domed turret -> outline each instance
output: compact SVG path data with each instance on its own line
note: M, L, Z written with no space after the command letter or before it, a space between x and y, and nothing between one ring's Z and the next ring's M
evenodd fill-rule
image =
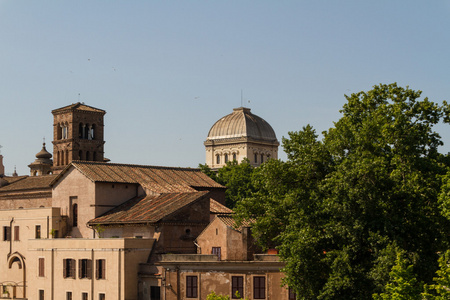
M51 159L52 158L52 154L47 151L45 147L45 141L41 150L41 151L36 154L36 160L28 166L30 169L30 175L33 176L49 174L51 174L51 170L53 163Z
M206 164L214 170L223 166L229 161L235 160L241 162L243 158L248 158L253 166L258 166L269 158L273 158L277 159L277 155L279 143L277 139L274 131L270 124L260 117L251 113L249 108L240 107L233 109L233 112L217 121L211 128L204 144L206 148Z

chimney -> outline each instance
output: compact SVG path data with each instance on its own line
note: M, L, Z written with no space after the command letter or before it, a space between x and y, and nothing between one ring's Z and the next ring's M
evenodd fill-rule
M0 177L3 177L5 175L4 171L3 158L3 157L0 153Z

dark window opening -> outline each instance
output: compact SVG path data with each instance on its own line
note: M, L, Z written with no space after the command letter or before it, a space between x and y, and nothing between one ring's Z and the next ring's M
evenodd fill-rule
M74 204L73 205L73 227L77 227L78 223L78 207L76 203Z
M3 229L3 241L10 241L11 237L11 228L8 226L4 226Z
M216 255L218 256L218 260L221 260L221 247L212 247L212 251L211 253Z
M44 290L39 290L39 300L44 300Z
M99 296L99 300L105 300L106 298L104 293L100 293Z
M257 163L257 154L254 154L254 162Z
M237 158L236 153L233 153L233 160L236 161L237 161Z
M216 155L216 163L219 164L220 164L220 156L218 155Z
M78 261L78 265L79 271L78 270L79 276L80 280L81 279L85 278L90 279L92 278L92 260L88 259L81 259Z
M73 259L64 259L63 262L63 277L66 278L70 278L75 279L75 269L76 261Z
M291 288L289 288L289 295L288 299L291 300L296 300L296 295L293 289Z
M255 276L253 279L253 295L254 299L265 299L265 277L261 276Z
M262 153L260 156L260 162L263 163L264 161L264 156Z
M197 276L186 276L186 297L189 298L197 298L198 293L198 284L197 280L198 280Z
M151 286L150 289L150 300L159 300L161 299L161 295L160 288L159 286Z
M105 273L106 264L105 259L99 259L97 260L96 261L96 279L105 279Z
M66 300L72 300L72 292L71 291L67 291L66 294Z
M227 163L228 161L228 154L225 154L224 158L224 162Z
M35 237L36 239L40 239L41 237L41 227L40 225L36 225L35 228Z
M84 292L82 294L82 300L88 300L88 293Z
M232 299L240 299L244 296L243 293L244 290L243 285L243 276L232 276Z

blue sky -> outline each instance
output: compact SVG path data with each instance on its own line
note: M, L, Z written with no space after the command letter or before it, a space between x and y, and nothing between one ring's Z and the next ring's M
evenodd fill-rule
M241 89L244 105L271 124L279 139L309 123L319 132L330 128L339 118L339 110L345 102L344 94L370 89L374 84L394 82L420 91L432 101L449 100L450 86L450 1L262 1L138 1L70 1L0 0L0 145L7 173L12 173L15 165L20 176L29 173L28 164L34 161L45 136L48 150L52 151L52 110L79 101L105 110L105 154L112 162L187 167L195 167L206 160L203 143L211 126L219 119L241 105ZM438 128L445 143L450 144L450 131L446 125ZM285 159L286 155L280 151L280 158ZM450 148L445 145L442 150L448 152Z

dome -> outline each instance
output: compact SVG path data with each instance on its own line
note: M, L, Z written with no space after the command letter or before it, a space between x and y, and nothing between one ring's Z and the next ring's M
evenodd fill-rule
M41 159L48 159L52 158L52 154L47 151L45 147L45 143L43 143L43 146L40 152L36 154L36 158Z
M208 134L207 140L217 140L243 137L261 141L278 142L273 128L265 120L258 116L251 113L249 108L240 107L233 109L233 112L217 121L211 128Z

